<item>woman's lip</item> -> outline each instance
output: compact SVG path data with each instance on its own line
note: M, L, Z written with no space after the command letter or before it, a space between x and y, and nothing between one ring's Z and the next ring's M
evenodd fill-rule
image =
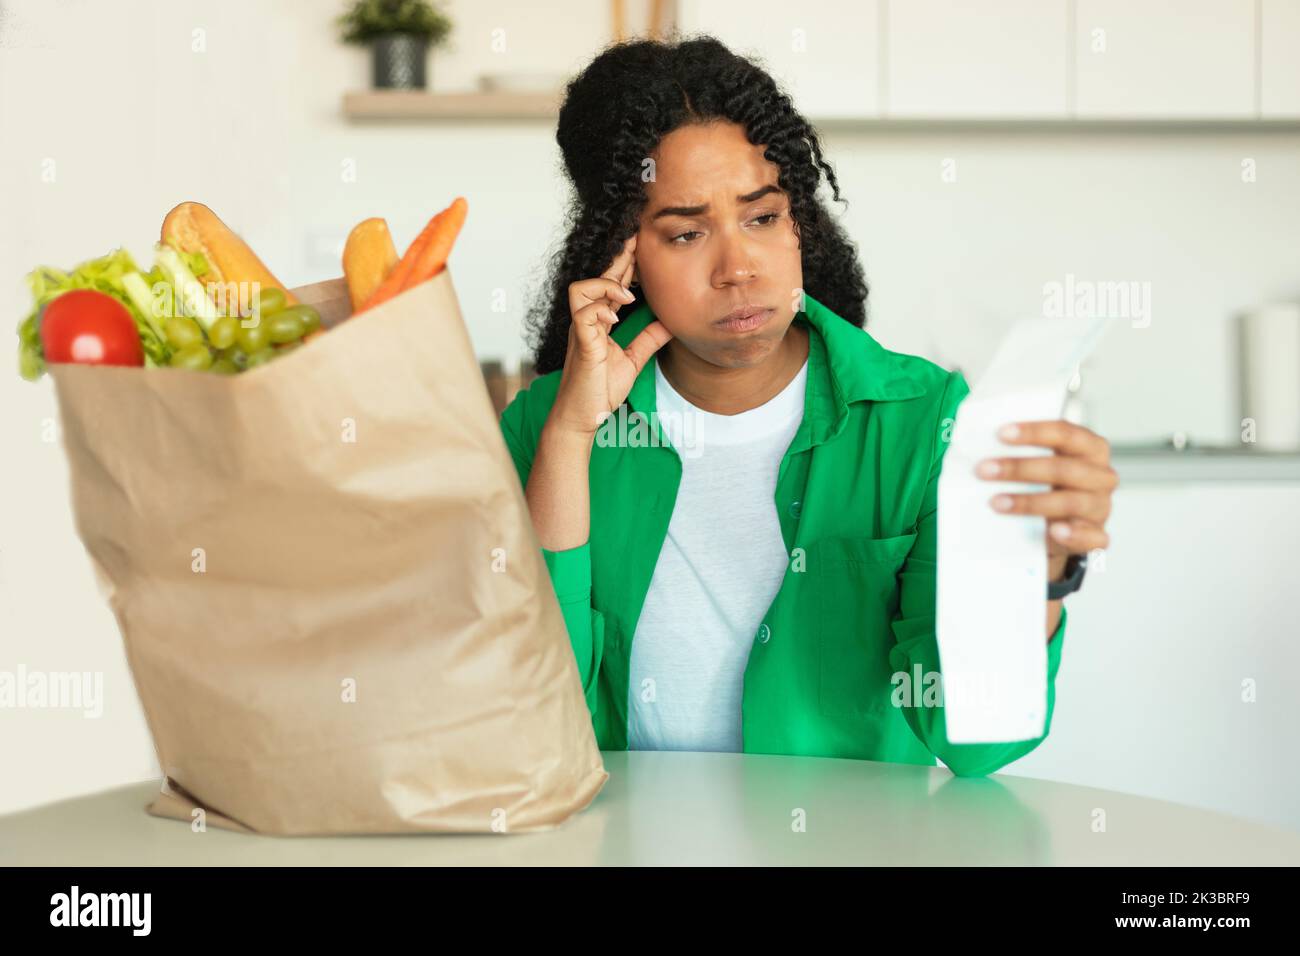
M766 309L755 313L750 316L741 319L723 320L716 323L717 327L725 331L734 332L745 332L754 330L766 323L774 313L774 309Z

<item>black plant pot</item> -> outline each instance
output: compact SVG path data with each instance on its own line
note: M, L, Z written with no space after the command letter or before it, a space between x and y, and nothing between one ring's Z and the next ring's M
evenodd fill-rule
M376 37L372 44L373 70L373 87L380 89L424 89L426 85L426 66L428 43L424 38L409 34L391 33Z

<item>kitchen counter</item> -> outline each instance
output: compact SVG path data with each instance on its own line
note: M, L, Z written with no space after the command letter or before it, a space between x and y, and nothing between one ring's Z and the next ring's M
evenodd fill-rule
M280 838L248 835L213 828L195 834L187 823L149 816L144 809L159 789L155 782L136 784L0 817L0 865L90 866L107 865L661 865L665 864L1214 865L1300 865L1300 834L1182 805L1086 787L1004 775L979 779L954 777L944 768L836 759L713 753L605 752L610 779L590 807L551 831L526 834L426 835Z
M1300 452L1270 452L1214 447L1187 448L1182 450L1112 446L1111 461L1122 482L1235 481L1300 482Z

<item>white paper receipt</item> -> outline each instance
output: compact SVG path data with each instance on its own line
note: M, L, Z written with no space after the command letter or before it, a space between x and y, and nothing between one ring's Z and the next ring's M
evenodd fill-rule
M1049 490L1046 484L980 479L973 470L984 458L1051 455L1050 448L1006 444L995 433L1010 422L1061 418L1071 379L1114 319L1036 319L1021 320L1011 327L988 368L958 408L939 481L936 622L947 736L952 743L989 743L1034 739L1044 732L1047 701L1047 663L1045 621L1047 566L1044 517L998 513L988 503L997 492L1030 493Z

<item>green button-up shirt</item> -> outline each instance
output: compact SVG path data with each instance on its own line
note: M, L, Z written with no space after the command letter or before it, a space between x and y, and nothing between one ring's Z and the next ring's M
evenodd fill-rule
M921 692L940 670L936 638L937 488L948 431L969 388L963 377L918 356L888 351L871 336L805 294L805 308L793 319L810 329L804 417L779 467L774 504L790 560L781 587L755 634L744 676L742 708L743 752L843 757L933 765L937 756L958 776L990 774L1034 749L1050 729L1067 614L1049 641L1047 721L1042 738L1004 743L951 745L946 737L943 708ZM598 432L590 461L591 531L586 544L562 551L542 550L568 631L600 749L627 749L629 659L638 621L668 527L681 477L681 460L656 417L655 357L637 377L625 404ZM501 428L521 481L526 485L542 427L554 402L562 372L541 376L513 399L502 415ZM644 302L612 331L624 348L655 317Z

